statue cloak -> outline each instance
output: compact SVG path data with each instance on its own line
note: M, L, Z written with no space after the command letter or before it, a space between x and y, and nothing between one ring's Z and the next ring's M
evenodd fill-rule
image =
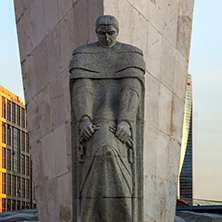
M78 175L76 188L74 186L74 196L77 203L77 219L79 222L98 221L110 222L119 221L123 222L136 221L142 221L143 201L143 135L144 113L144 82L145 64L143 59L143 55L141 50L133 46L117 42L113 47L109 48L101 47L97 41L96 43L91 44L79 47L73 53L73 58L70 63L70 87L72 98L72 126L73 148L73 169ZM91 120L94 125L100 124L100 127L90 139L81 144L79 141L79 131L78 127L82 118L87 116ZM127 121L130 125L132 136L130 136L134 146L130 147L118 140L110 128L115 128L120 121Z

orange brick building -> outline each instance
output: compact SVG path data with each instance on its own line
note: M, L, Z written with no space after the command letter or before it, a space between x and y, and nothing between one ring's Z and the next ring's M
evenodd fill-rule
M23 100L13 93L1 86L0 87L0 212L15 210L26 209L32 207L32 195L31 166L30 155L29 138L28 133L26 127L26 116L25 107L23 103Z

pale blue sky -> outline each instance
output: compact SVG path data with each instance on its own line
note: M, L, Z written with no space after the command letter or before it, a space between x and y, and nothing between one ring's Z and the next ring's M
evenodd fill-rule
M192 36L191 50L189 71L193 76L194 124L194 197L207 199L222 200L222 193L221 189L222 185L222 101L222 30L221 26L222 18L222 0L196 0L195 5ZM0 14L0 46L1 50L0 57L1 77L0 84L23 98L23 91L17 40L13 6L13 0L1 1Z
M191 48L189 71L193 76L193 80L194 130L194 197L208 199L222 200L222 193L221 189L222 185L222 100L222 30L221 25L222 19L222 15L221 11L222 7L222 0L196 0L195 2Z
M23 99L24 98L23 94L23 90L21 72L19 56L18 49L18 45L16 29L15 23L14 10L13 1L11 0L1 1L0 14L0 62L1 72L0 85L1 85L18 95Z

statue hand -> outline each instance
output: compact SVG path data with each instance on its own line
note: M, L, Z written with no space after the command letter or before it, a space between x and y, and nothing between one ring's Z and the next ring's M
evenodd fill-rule
M115 135L121 142L126 143L129 139L131 137L131 133L130 126L126 121L121 121L117 126L117 128L115 134Z
M79 126L80 130L80 143L81 141L82 140L86 140L90 139L95 132L96 130L91 121L85 121L81 122Z

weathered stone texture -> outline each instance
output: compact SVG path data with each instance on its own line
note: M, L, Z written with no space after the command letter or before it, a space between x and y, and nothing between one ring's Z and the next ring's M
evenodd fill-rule
M71 185L72 177L71 167L72 163L71 150L71 119L69 89L69 79L68 67L73 49L81 45L96 41L95 28L94 23L97 17L104 14L111 14L118 19L120 26L119 41L134 45L143 50L146 64L147 64L145 110L144 173L144 221L155 222L162 222L174 221L176 197L177 179L179 162L186 80L188 68L192 18L194 0L143 0L139 1L127 0L34 0L14 0L21 60L22 64L23 78L27 112L28 129L31 133L30 143L32 148L33 167L39 168L33 170L33 176L35 180L37 201L40 221L72 221L72 190ZM49 214L55 202L54 211L55 215Z
M94 23L97 17L103 14L103 7L102 0L92 0L94 1L78 0L15 0L14 0L21 60L25 97L27 109L27 119L28 129L31 135L30 142L32 148L33 172L39 216L39 221L72 221L73 208L72 203L72 161L71 138L71 115L69 89L69 75L68 68L73 49L80 45L95 41L97 36L93 34L95 28Z
M175 222L221 222L222 220L222 216L218 214L203 213L199 213L188 211L179 211L176 213L177 215Z
M188 69L189 54L193 7L194 1L172 0L159 0L137 1L126 0L118 1L112 1L104 0L104 14L112 14L119 20L120 26L119 40L137 46L143 50L147 67L146 82L145 111L144 172L144 221L166 222L174 220L176 199L177 180L179 165L181 140L186 81Z

